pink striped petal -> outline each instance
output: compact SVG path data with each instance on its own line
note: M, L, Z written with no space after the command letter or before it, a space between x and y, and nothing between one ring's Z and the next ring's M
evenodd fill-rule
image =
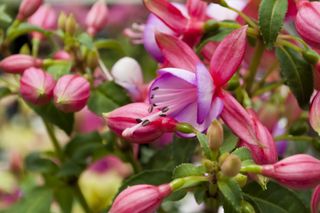
M189 14L191 17L195 17L200 20L204 20L206 16L207 7L207 3L203 1L197 0L188 0L186 4Z
M320 210L320 185L318 185L314 190L313 195L312 193L311 204L311 212L314 213L318 213Z
M246 47L246 33L248 26L244 26L239 29L235 31L230 34L220 43L215 52L211 60L210 67L210 71L213 77L216 86L223 86L232 76L236 71L240 65L243 59L245 53Z

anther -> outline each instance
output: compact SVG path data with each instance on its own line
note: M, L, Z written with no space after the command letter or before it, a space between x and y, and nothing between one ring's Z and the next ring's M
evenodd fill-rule
M148 112L151 113L153 110L153 106L151 106L148 108Z
M151 90L154 91L159 89L159 87L155 87Z
M155 98L154 97L154 94L152 94L150 98L151 99Z
M144 120L142 123L143 128L144 127L148 125L149 123L150 125L150 121L148 120Z
M164 113L168 112L169 108L170 107L164 107L164 109L163 107L161 111Z
M166 117L167 115L163 113L158 116L162 117Z
M141 123L143 121L139 118L137 118L136 121L137 123Z

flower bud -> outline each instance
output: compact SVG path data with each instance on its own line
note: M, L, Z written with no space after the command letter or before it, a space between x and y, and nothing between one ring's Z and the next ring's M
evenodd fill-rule
M73 14L70 14L67 18L65 24L65 32L71 35L74 35L77 30L78 26L78 25L75 18Z
M239 172L241 168L241 162L240 158L236 155L232 154L230 154L223 162L221 166L221 171L225 176L232 177L236 176Z
M160 205L164 198L171 194L172 191L169 184L165 184L157 186L143 184L141 185L137 185L129 187L120 193L115 200L109 212L110 213L148 213L155 212Z
M86 62L88 67L94 70L98 65L98 55L97 51L89 51L86 56Z
M43 0L23 0L20 5L19 10L17 17L18 20L22 21L28 18L33 14L36 12L43 2Z
M219 149L223 142L224 136L223 132L223 128L220 122L216 120L214 120L209 127L207 131L208 140L209 146L212 150L216 151Z
M54 89L54 103L56 107L60 110L64 112L74 112L79 111L85 106L90 95L90 84L86 79L79 75L75 75L69 74L70 75L65 75L58 80L56 85Z
M38 105L43 105L49 103L53 95L53 91L55 84L53 77L49 74L40 69L34 68L30 68L26 70L25 71L20 80L20 93L24 100L33 104Z
M320 92L317 92L317 93L313 99L311 105L309 113L309 121L312 128L319 134L320 134Z
M318 185L314 190L313 195L312 193L311 204L311 212L314 213L319 213L320 209L320 185Z
M274 164L264 165L262 166L262 170L261 174L268 177L272 178L280 183L289 187L296 188L308 188L313 187L320 183L320 160L317 159L309 155L303 154L297 154L284 159Z
M116 194L124 178L128 176L132 171L131 167L121 161L117 157L110 155L96 161L86 170L80 175L79 181L79 185L82 192L91 209L97 211L99 211L111 204L113 198Z
M120 85L127 90L129 94L133 101L143 101L143 77L141 68L137 61L135 59L128 57L124 57L117 61L113 66L111 72L113 76L116 83Z
M104 1L103 0L99 0L93 5L91 9L87 15L85 23L86 23L88 35L89 34L93 36L105 26L107 22L108 18L108 9Z
M30 24L40 27L47 30L52 30L56 28L56 26L57 16L55 11L51 6L47 5L42 5L28 20ZM32 37L35 39L41 40L43 37L43 35L41 33L37 32L32 32Z
M320 27L319 22L314 20L320 20L320 2L313 2L305 1L301 3L300 3L298 7L298 12L296 17L296 21L295 25L298 32L304 40L312 46L319 48L320 46Z
M64 12L60 12L59 16L58 17L58 28L63 31L65 31L66 22L67 18L67 16Z
M132 103L118 108L111 112L104 115L108 127L118 135L123 137L130 142L135 143L148 143L154 141L167 132L175 132L177 122L173 118L159 117L154 120L150 122L147 120L142 121L141 118L151 115L156 115L158 111L154 109L153 113L149 112L150 105L142 102L140 103ZM123 134L125 130L134 126L138 124L142 124L142 126L135 130L132 135L127 135Z
M12 55L8 57L7 57L0 62L0 69L4 71L5 72L10 73L19 74L23 73L26 69L33 67L41 67L42 65L42 61L41 59L37 59L31 56L19 54L15 54L17 55Z
M67 52L63 50L62 50L55 52L53 56L53 59L58 60L72 60L72 59L71 55Z
M244 200L242 200L241 203L241 213L255 213L255 210L253 206L248 202Z

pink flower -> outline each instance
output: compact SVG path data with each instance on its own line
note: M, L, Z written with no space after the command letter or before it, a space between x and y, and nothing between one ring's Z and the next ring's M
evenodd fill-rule
M55 52L53 56L54 59L59 60L72 60L72 59L71 55L67 52L63 50L62 50Z
M129 187L120 193L114 201L109 213L151 213L155 212L160 205L164 198L171 194L171 189L169 184L165 184L158 186L148 185L145 184L141 185L137 185Z
M258 119L255 113L251 110L245 110L228 92L223 92L220 96L224 102L224 107L222 112L221 117L225 123L233 132L236 135L240 138L240 146L244 146L250 150L253 158L256 163L261 164L269 164L277 162L277 152L274 140L273 140L272 136L268 130Z
M26 70L25 71L20 80L20 91L21 95L24 99L25 100L36 105L43 105L49 103L50 101L53 96L53 90L55 86L55 82L52 76L49 74L40 69L34 68L30 68Z
M44 29L48 30L52 30L56 28L57 22L57 15L55 10L49 5L45 4L46 5L42 5L28 20L30 24L35 25ZM32 32L32 37L39 40L43 39L43 35L41 33L37 32Z
M87 15L86 20L87 32L91 35L93 36L94 35L99 31L104 28L107 22L108 18L108 9L106 5L103 0L99 0L93 5L91 9Z
M320 92L317 92L315 96L312 101L309 113L309 120L310 124L315 131L319 134L320 134Z
M137 143L148 143L153 141L157 139L167 132L175 132L176 122L173 118L159 117L156 109L153 113L149 113L150 107L147 103L132 103L116 109L113 111L104 115L107 123L108 127L117 134L123 137L130 142ZM148 116L152 118L153 117L157 118L151 121L146 119L142 120L140 119ZM128 131L124 131L129 128L134 128L132 133L129 134Z
M314 190L313 194L312 195L311 202L310 207L311 205L311 212L314 213L319 213L320 207L320 185L318 185Z
M264 165L262 166L262 170L261 174L268 177L272 178L280 183L289 187L296 188L308 188L313 187L320 183L320 161L312 156L304 154L297 154L284 159L274 164Z
M85 106L90 95L90 85L88 81L86 79L79 75L75 75L69 74L70 75L65 75L58 80L56 85L54 89L54 103L56 107L60 110L64 112L74 112L79 111Z
M12 55L7 57L0 62L0 69L4 71L5 72L10 73L19 74L23 73L26 69L33 67L41 67L42 65L42 60L40 59L35 58L31 56L27 55L19 54L15 54L17 55Z
M43 2L43 0L23 0L20 5L19 10L17 17L17 19L22 21L28 18L34 13L35 13L42 4Z
M316 2L302 1L298 6L298 13L296 19L296 28L298 32L306 42L307 42L311 45L317 48L320 48L320 22L314 20L320 20L320 2Z
M204 31L204 23L207 18L206 13L207 3L199 0L188 0L184 8L179 10L175 4L171 3L166 0L144 0L144 3L148 10L158 17L160 19L178 36L182 36L184 41L191 46L193 46L198 42Z
M213 56L210 65L210 72L205 66L190 47L176 37L160 33L155 36L162 52L165 57L168 67L158 70L159 77L150 85L149 100L155 109L160 110L159 114L165 114L176 119L177 121L189 123L200 131L206 130L213 119L217 118L223 107L223 100L217 95L222 88L236 71L241 62L244 55L246 44L246 32L247 26L233 32L229 35L220 43ZM152 119L156 119L155 115ZM130 132L133 133L132 129Z

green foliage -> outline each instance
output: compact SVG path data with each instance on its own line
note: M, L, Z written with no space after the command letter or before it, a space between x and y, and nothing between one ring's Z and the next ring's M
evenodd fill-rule
M204 167L202 166L196 166L192 164L188 163L183 163L176 167L173 172L173 177L174 179L179 178L190 176L201 176L206 172Z
M218 180L218 187L220 191L223 196L223 200L224 200L223 204L224 208L229 209L231 209L225 212L228 212L232 210L232 211L239 212L241 207L240 208L240 204L243 198L241 189L240 188L238 184L233 180L229 178L225 179Z
M7 87L0 87L0 99L1 99L11 94L10 88L9 90Z
M64 63L54 64L50 66L47 68L47 72L53 76L53 78L57 80L64 75L69 74L71 70L72 66L72 63L70 62L66 62Z
M213 156L208 144L208 141L207 136L201 133L197 133L197 137L203 152L206 157L206 158L211 159L213 159Z
M272 48L277 39L279 33L283 25L284 18L286 14L288 5L288 1L286 0L262 0L259 10L259 26L262 37L265 44L268 48Z
M231 153L237 155L240 159L242 161L251 160L252 158L251 152L246 148L245 147L241 147L236 149Z
M26 169L32 172L36 172L44 174L53 174L58 170L58 166L51 160L48 158L44 156L39 153L30 153L25 159L24 164Z
M7 5L3 4L1 5L0 6L0 23L4 25L8 25L11 21L12 23L12 19L6 12L6 6Z

